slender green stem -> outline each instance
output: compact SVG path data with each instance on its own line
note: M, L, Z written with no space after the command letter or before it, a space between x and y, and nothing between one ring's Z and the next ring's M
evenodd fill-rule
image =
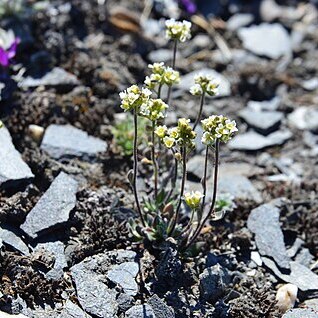
M201 96L200 103L200 105L199 112L193 127L193 129L194 131L200 121L201 119L203 108L205 96L205 92L203 92Z
M154 181L154 197L156 201L156 199L158 195L158 166L155 153L155 130L156 122L154 121L152 122L152 126L151 143L152 143L151 148L151 157L153 165Z
M187 225L184 229L183 231L182 229L181 235L182 235L188 231L190 229L193 222L195 213L199 211L196 209L192 209L191 214L189 221Z
M172 66L171 66L174 70L175 68L176 62L177 46L178 42L176 39L174 42L173 57L172 62ZM171 95L172 90L172 86L169 86L168 90L167 99L167 104L170 105Z
M218 178L219 158L219 141L218 139L215 143L215 164L213 186L213 193L211 205L208 213L201 223L202 224L198 223L198 226L194 233L192 237L187 244L185 248L187 248L192 245L192 244L197 238L201 232L204 226L207 221L211 216L214 211L216 201L217 191Z
M177 48L178 41L176 40L175 39L174 44L173 57L172 64L172 68L175 69L176 60Z
M142 214L139 200L138 196L137 185L137 175L138 167L137 148L138 128L138 124L137 113L135 109L134 112L134 138L133 157L133 180L132 185L134 194L135 202L137 207L137 211L138 213L143 226L147 226L146 225L144 218Z
M172 223L171 227L168 233L169 234L173 233L174 230L176 225L179 218L180 210L181 207L184 194L185 184L187 175L186 166L186 146L183 146L182 149L182 158L183 170L181 184L180 194L178 204L176 210L175 216Z

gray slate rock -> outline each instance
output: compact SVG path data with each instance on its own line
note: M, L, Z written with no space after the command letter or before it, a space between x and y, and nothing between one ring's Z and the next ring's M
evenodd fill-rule
M124 291L127 295L134 296L137 294L138 290L138 286L135 279L139 271L139 267L138 263L134 262L126 262L121 264L112 266L112 268L108 271L107 275L108 279L122 287Z
M293 309L289 311L282 316L282 318L317 318L318 316L318 312L311 309L310 309L296 308L298 309Z
M277 96L270 100L258 101L249 101L247 104L247 108L248 108L255 111L275 111L279 107L281 100L281 98Z
M311 309L318 312L318 298L312 298L314 299L309 299L305 301L304 302L303 304L306 308Z
M303 245L304 243L304 241L299 238L296 238L295 242L293 244L287 251L288 256L292 258L296 256L296 255L299 251Z
M136 305L130 308L125 314L125 318L157 318L151 306L147 304L143 305Z
M22 239L13 232L8 229L5 229L0 227L0 242L4 242L4 243L9 245L18 251L25 255L30 255L28 246L24 243Z
M271 257L275 260L276 264L282 268L289 269L291 260L288 256L284 241L284 237L279 222L280 210L275 205L271 204L264 204L252 210L248 218L247 225L248 229L255 234L255 240L258 250L261 255Z
M41 86L57 87L62 86L75 86L79 84L80 83L76 76L67 72L63 69L59 67L55 67L41 78L34 78L30 77L30 76L23 79L21 81L18 85L23 88L31 88Z
M155 317L158 318L174 318L175 316L174 312L172 308L165 304L166 303L155 294L148 300L148 303L151 307L155 314Z
M277 23L271 24L265 23L260 24L252 26L247 28L242 28L238 30L238 35L243 43L244 48L252 52L257 55L266 56L273 59L277 59L282 56L290 56L292 53L292 46L290 37L288 33L282 25Z
M80 307L69 300L67 300L66 304L58 318L90 318L91 316L84 312Z
M297 129L304 130L309 130L314 132L318 132L318 108L316 107L308 107L302 106L304 107L299 107L290 114L289 113L288 120L290 125L297 128Z
M71 210L75 207L76 201L76 194L78 187L78 182L62 171L54 180L49 188L39 200L32 210L28 214L25 221L21 226L21 229L31 237L35 238L53 227L61 226L64 223L68 221Z
M222 176L221 174L218 186L218 191L221 193L228 193L236 199L249 200L253 201L257 203L262 203L262 198L260 193L246 177L239 175L228 175Z
M152 63L161 62L167 63L171 61L173 56L173 54L171 50L169 49L157 49L159 50L151 51L148 56L149 59ZM180 52L179 54L177 51L177 60L181 58Z
M19 182L28 181L34 177L33 173L26 163L22 159L20 153L16 150L14 146L9 132L5 126L0 129L0 182L0 186L13 186Z
M310 267L310 266L314 260L314 256L310 253L309 249L305 248L304 248L296 255L295 260L295 261L305 266L306 267Z
M108 288L108 286L104 283L105 279L104 275L98 273L97 270L101 265L107 261L107 255L99 254L92 257L87 258L81 262L71 267L70 271L76 287L78 299L81 305L86 312L94 316L102 318L113 318L117 317L116 312L117 314L118 305L116 301L116 292Z
M63 269L67 267L67 263L66 258L64 252L64 244L59 241L55 241L57 242L38 243L34 250L36 252L42 250L44 254L47 253L52 254L54 257L55 261L52 269L46 273L45 272L45 276L49 279L57 280L63 277L64 272Z
M264 135L267 135L278 129L281 122L284 117L282 113L280 112L268 111L264 112L260 111L252 111L247 108L245 109L244 109L239 112L239 116L249 125L249 127L253 128L258 132Z
M184 91L189 92L190 87L194 85L194 76L201 73L205 75L209 75L220 83L219 89L219 93L217 96L221 97L228 96L231 94L231 86L229 81L226 77L219 73L213 70L208 68L204 68L204 69L197 70L189 73L181 77L180 83L175 87L178 89Z
M282 145L283 144L292 137L292 133L288 130L282 131L277 131L267 136L266 137L255 132L251 131L241 134L239 134L232 139L228 144L229 149L244 151L257 151L262 150L269 147Z
M191 176L197 179L200 181L204 174L204 168L205 156L197 155L193 156L195 157L190 158L190 159L187 164L187 169L189 178ZM208 179L211 175L211 164L208 164L207 175L207 177Z
M47 152L51 157L58 159L66 158L79 157L86 159L94 158L99 152L105 152L107 148L107 143L93 136L89 136L86 132L79 129L70 125L50 125L46 130L42 141L41 148Z
M248 25L253 22L254 18L255 17L251 14L245 13L238 13L234 15L227 21L227 28L231 31L235 31L242 27L244 27Z
M300 290L304 291L311 291L318 290L318 276L308 268L301 264L297 262L291 261L290 264L290 274L283 274L277 267L274 261L266 257L262 257L264 264L279 278L285 282L293 284L297 286Z
M201 275L200 273L200 289L202 298L213 303L223 296L226 288L231 282L231 277L228 272L227 269L222 267L218 264L213 266L205 269Z

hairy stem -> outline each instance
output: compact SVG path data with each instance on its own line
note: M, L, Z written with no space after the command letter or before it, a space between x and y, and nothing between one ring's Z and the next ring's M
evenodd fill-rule
M207 186L206 188L207 178L207 172L208 156L209 148L210 147L206 146L205 156L204 167L204 174L202 180L203 195L201 207L200 211L198 214L198 224L200 224L204 210L206 198Z
M166 204L168 202L172 195L176 185L176 182L178 174L178 161L175 157L175 151L171 148L172 153L174 158L173 175L171 179L171 188L165 200Z
M137 185L137 175L138 167L137 148L138 128L138 124L137 113L135 109L134 112L134 137L133 156L133 179L132 186L134 194L135 202L137 207L137 211L138 213L143 226L147 226L146 225L144 218L142 214L139 200L138 196Z
M186 166L186 146L183 146L182 149L182 158L183 170L181 184L180 194L178 204L176 210L175 216L172 224L168 234L174 233L173 232L174 230L176 225L179 218L180 210L182 203L184 192L186 179L187 175Z
M158 88L157 97L159 100L161 97L162 84L160 84Z
M219 141L218 139L215 143L215 162L213 186L213 192L211 205L209 211L206 216L201 223L198 223L198 226L194 233L192 237L189 241L185 248L187 248L192 245L192 244L197 238L201 232L204 226L207 221L211 216L214 211L216 201L217 191L218 178L219 158Z
M193 127L193 129L194 131L200 121L202 114L204 102L205 96L205 92L203 92L201 96L200 103L200 105L199 112Z
M152 126L151 143L152 143L151 148L151 157L153 165L154 181L154 197L156 201L156 199L158 195L158 166L155 153L155 130L156 122L154 121L152 122Z

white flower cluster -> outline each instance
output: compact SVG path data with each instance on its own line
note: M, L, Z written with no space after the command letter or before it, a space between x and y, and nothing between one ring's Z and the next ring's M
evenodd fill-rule
M197 74L194 79L195 83L190 89L190 93L193 95L199 96L203 94L203 93L207 93L208 95L213 96L217 95L218 91L219 83L214 79L211 76L207 75Z
M238 131L235 120L232 121L226 117L222 115L217 116L213 115L201 121L202 125L204 131L202 139L202 143L209 146L213 146L214 143L217 139L225 143L231 139L236 131Z
M149 99L149 101L141 106L140 111L140 115L147 118L152 121L156 121L165 117L164 112L168 107L169 106L160 99Z
M181 146L185 146L191 149L195 147L194 141L196 134L190 125L190 120L183 118L179 118L177 127L173 127L169 129L165 126L158 126L155 132L162 140L164 144L167 148L171 148L176 145Z
M135 111L139 112L142 105L147 104L149 100L152 93L148 88L140 88L136 85L132 85L132 86L128 88L124 91L119 93L119 94L121 101L121 108L127 111L135 110Z
M174 70L170 67L166 67L162 61L161 63L159 63L149 64L148 67L152 70L152 74L149 76L147 76L144 82L146 86L150 89L155 89L158 85L162 85L161 86L165 84L169 86L179 83L180 79L180 77L179 72Z
M168 39L175 40L182 42L184 42L190 39L191 37L191 26L192 26L191 22L185 20L181 21L177 21L174 19L170 19L166 21L166 36Z

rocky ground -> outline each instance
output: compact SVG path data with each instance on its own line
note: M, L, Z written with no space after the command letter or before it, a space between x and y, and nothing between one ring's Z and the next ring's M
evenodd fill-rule
M53 0L41 8L13 17L1 18L1 28L12 28L21 39L18 54L12 67L12 80L2 80L1 87L0 117L6 126L0 130L0 317L56 318L165 317L260 317L309 318L318 317L318 107L318 62L317 3L313 1L223 1L198 1L198 8L205 16L189 15L184 11L176 11L172 1L133 1ZM180 47L176 66L182 75L181 83L174 89L168 121L174 123L177 117L197 117L197 101L188 92L194 74L205 70L219 79L221 92L217 98L207 100L204 114L222 113L238 121L239 133L228 145L222 147L219 189L234 196L236 208L201 234L202 247L198 256L184 258L168 243L163 250L134 243L126 225L128 218L137 216L133 210L133 198L126 176L132 164L130 156L124 154L114 142L114 125L123 119L117 93L132 84L143 82L149 62L170 62L172 49L163 35L164 17L189 18L193 23L193 39ZM203 156L198 150L190 160L187 187L193 189L200 187Z

